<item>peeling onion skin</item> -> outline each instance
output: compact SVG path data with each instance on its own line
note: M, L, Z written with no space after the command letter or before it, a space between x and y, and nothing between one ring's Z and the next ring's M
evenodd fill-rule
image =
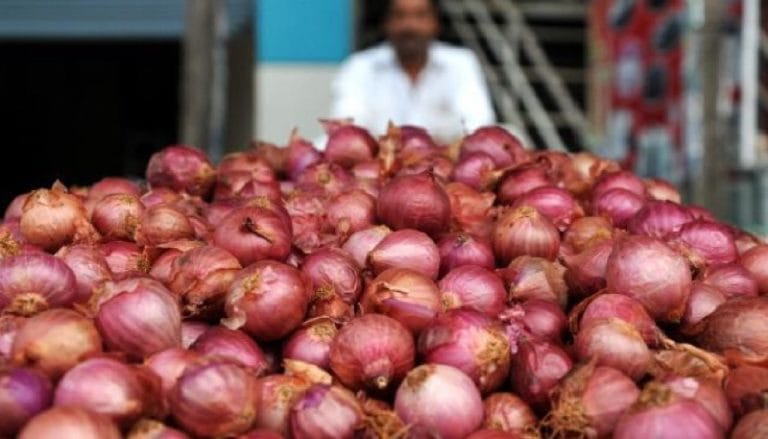
M763 364L768 358L768 298L762 297L746 297L734 298L724 303L718 307L701 322L701 331L696 339L703 348L726 356L739 363Z

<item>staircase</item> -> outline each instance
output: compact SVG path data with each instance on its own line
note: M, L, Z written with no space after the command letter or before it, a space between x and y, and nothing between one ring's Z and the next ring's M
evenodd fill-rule
M590 146L587 119L585 115L586 101L586 2L577 0L441 0L440 4L449 37L474 50L482 62L500 121L513 126L530 144L540 148L572 151L586 149Z

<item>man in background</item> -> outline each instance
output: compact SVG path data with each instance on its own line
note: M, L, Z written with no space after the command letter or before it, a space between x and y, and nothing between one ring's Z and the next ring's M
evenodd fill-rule
M495 118L481 67L475 55L468 49L450 46L435 40L439 31L439 22L436 1L424 0L390 0L383 27L387 39L384 43L352 55L343 64L333 84L332 116L338 118L352 117L356 124L366 127L374 134L384 133L390 120L398 125L417 125L425 127L438 141L449 142L480 126L495 123Z

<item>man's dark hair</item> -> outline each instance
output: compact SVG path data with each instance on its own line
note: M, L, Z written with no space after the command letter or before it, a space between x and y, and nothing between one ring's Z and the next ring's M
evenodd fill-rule
M393 6L396 0L383 0L381 3L381 8L382 13L381 18L382 22L387 19L391 12ZM439 15L439 0L428 0L435 14Z

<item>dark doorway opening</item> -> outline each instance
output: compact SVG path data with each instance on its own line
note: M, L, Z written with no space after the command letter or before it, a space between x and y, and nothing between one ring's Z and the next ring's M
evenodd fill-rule
M146 163L152 152L176 140L178 121L178 89L180 58L180 45L175 41L91 42L36 42L0 42L0 123L4 172L0 173L0 209L4 208L14 195L40 187L49 187L57 178L67 185L87 185L107 175L142 177Z

